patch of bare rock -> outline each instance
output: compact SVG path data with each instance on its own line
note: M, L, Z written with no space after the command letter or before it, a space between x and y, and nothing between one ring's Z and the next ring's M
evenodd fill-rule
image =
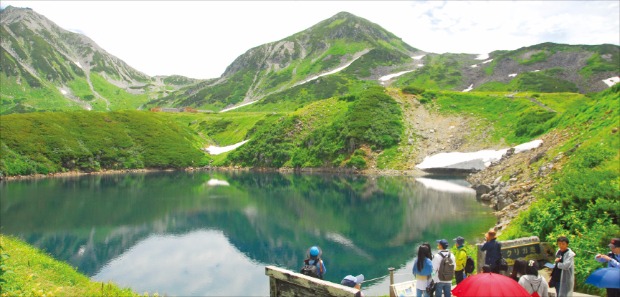
M569 136L568 132L552 132L542 137L543 143L537 148L514 155L514 149L510 149L501 159L493 163L485 170L469 175L467 179L475 190L479 199L489 205L493 209L498 220L495 226L496 230L501 230L522 211L526 210L536 200L537 194L547 192L550 188L548 180L551 173L561 168L565 158L564 152L560 152L550 156L550 151L555 147L562 144Z

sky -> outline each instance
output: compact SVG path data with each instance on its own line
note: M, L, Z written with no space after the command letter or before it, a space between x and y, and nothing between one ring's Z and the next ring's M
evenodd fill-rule
M29 7L65 29L88 36L109 53L121 59L134 68L148 75L179 75L202 79L219 77L234 60L251 48L279 40L306 29L342 11L346 11L375 23L394 34L410 45L426 52L485 54L495 50L512 50L545 42L572 44L620 44L620 1L437 1L195 1L22 1L2 0L0 6Z

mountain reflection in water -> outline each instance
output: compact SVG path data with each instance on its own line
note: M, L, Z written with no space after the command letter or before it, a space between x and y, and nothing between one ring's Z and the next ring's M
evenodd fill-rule
M140 292L190 296L269 295L268 279L264 274L264 265L274 265L298 271L309 246L320 245L327 268L326 279L337 283L346 275L363 273L367 279L382 278L363 285L367 294L387 294L387 268L396 267L396 282L411 280L411 265L418 243L444 238L451 240L460 234L471 242L478 240L484 230L493 225L494 218L487 207L478 203L473 192L464 187L466 182L448 179L416 181L412 176L376 176L231 172L163 172L135 174L101 175L4 182L0 183L1 219L3 233L17 236L78 268L82 272L99 281L112 281Z

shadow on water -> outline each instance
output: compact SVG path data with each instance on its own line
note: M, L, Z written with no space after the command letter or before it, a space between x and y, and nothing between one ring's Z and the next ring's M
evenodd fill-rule
M416 244L442 238L451 239L459 235L473 241L495 221L487 207L476 202L474 193L464 187L464 182L446 177L439 180L404 177L383 177L235 172L163 172L138 174L106 175L5 182L0 184L1 218L2 232L20 237L97 280L116 282L140 292L146 291L174 295L268 295L268 280L264 273L264 265L275 265L297 271L309 246L318 244L324 251L323 255L328 271L326 280L339 282L344 275L363 273L367 279L385 277L388 267L405 268L413 260ZM371 289L372 282L364 286Z

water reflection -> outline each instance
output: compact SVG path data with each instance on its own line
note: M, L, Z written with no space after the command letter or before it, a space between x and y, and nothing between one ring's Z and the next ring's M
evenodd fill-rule
M359 176L194 172L169 172L163 173L112 175L10 182L0 184L2 233L18 235L34 245L71 264L97 280L110 280L134 289L171 295L227 296L236 295L268 295L268 281L264 273L264 265L275 265L293 270L298 270L308 246L319 245L324 249L324 259L328 268L327 279L338 283L344 275L364 273L367 279L386 276L388 267L398 268L404 275L414 255L415 245L440 238L453 238L459 235L473 241L495 221L486 207L475 202L475 194L463 187L462 181L416 180L410 177L369 177ZM386 294L387 290L381 279L363 286L369 294Z

